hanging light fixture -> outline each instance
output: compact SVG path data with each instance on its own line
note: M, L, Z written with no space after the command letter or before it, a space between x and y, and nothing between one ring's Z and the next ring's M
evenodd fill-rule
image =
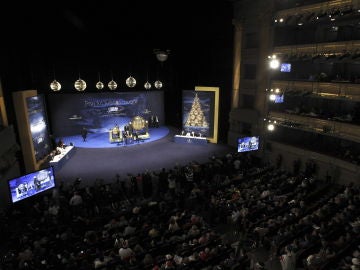
M58 81L54 79L50 84L50 89L55 92L60 91L61 89L61 85Z
M99 90L102 90L104 88L104 84L105 83L101 82L100 77L100 73L98 73L99 80L96 84L96 88Z
M136 79L133 77L131 76L127 78L126 81L126 85L131 88L135 87L136 85Z
M151 89L151 87L152 87L150 82L146 81L145 85L144 83L144 88L147 90Z
M156 80L154 84L155 88L160 89L161 89L163 85L161 81L159 80L157 80L157 82Z
M111 80L108 84L108 88L111 90L115 90L117 87L117 83L113 80Z
M154 49L153 51L156 56L156 59L160 62L165 62L167 60L170 53L170 50L166 50Z
M108 84L108 88L111 90L116 90L117 88L117 83L113 80L113 76L111 71L111 78L112 78L110 82Z
M86 89L87 85L85 81L80 78L80 73L79 75L79 79L75 81L74 86L77 91L82 92Z
M53 67L53 71L54 79L50 84L50 89L55 92L60 91L61 89L61 84L56 80L55 75L55 71Z
M152 85L151 84L148 80L148 72L147 75L147 80L145 84L144 83L144 88L147 90L151 89Z

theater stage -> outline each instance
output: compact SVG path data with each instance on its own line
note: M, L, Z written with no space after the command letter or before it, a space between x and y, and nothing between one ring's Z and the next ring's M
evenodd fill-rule
M74 154L60 169L56 170L55 175L57 181L63 181L66 183L72 183L77 177L81 177L84 183L92 184L98 178L102 178L106 182L114 181L116 173L124 176L129 173L135 174L144 172L147 170L153 170L158 171L162 168L170 169L177 165L185 165L191 161L206 162L213 155L221 156L227 153L236 151L236 149L224 144L215 144L209 143L205 145L184 144L174 143L174 135L178 134L180 130L170 127L161 127L158 129L154 129L158 132L151 132L151 139L143 143L136 143L128 146L124 146L115 144L110 144L108 138L104 138L104 142L95 142L95 139L89 133L88 142L82 143L80 135L75 138L71 138L76 150ZM69 143L68 138L63 138L65 143ZM103 144L105 147L98 147Z
M86 142L83 141L81 134L74 136L63 137L62 139L64 143L68 145L71 143L78 148L109 148L125 146L135 146L137 143L131 143L126 145L122 143L109 143L109 132L95 133L91 133L91 130L87 136ZM157 128L150 128L149 130L150 138L144 140L140 140L138 143L147 143L155 141L165 137L169 134L169 128L164 126Z

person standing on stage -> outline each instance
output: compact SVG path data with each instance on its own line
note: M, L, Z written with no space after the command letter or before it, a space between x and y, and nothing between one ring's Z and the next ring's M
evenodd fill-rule
M86 142L88 132L86 128L84 126L81 132L81 135L83 139L83 142Z

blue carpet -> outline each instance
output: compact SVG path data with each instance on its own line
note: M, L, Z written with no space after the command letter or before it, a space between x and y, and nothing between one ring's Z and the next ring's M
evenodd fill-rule
M93 133L89 132L87 138L86 142L84 142L80 134L76 136L70 136L61 138L65 144L73 143L75 147L82 148L108 148L125 146L125 145L124 144L112 143L109 142L109 132L97 133ZM147 139L140 142L139 143L145 143L152 142L160 139L168 135L169 131L168 127L160 127L158 128L150 128L149 130L150 138ZM133 146L137 145L138 143L134 143L128 144L126 146Z
M185 165L192 161L207 162L212 155L221 156L237 150L225 144L215 144L209 143L205 145L174 143L174 135L180 132L173 127L167 128L169 133L164 137L147 143L135 144L129 147L117 147L113 146L104 148L86 148L75 145L75 153L60 169L56 170L55 175L57 181L63 181L66 183L73 183L76 177L81 177L84 183L93 183L97 178L101 178L106 182L114 180L117 173L123 177L128 173L136 174L151 170L158 171L162 168L170 169L177 165ZM105 140L105 146L107 141Z

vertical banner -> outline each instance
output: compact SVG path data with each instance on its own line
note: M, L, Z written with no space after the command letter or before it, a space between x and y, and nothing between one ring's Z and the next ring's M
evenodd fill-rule
M209 141L213 143L217 143L218 131L218 118L219 96L219 88L215 87L195 87L195 91L193 90L183 90L182 107L183 113L182 111L183 118L182 122L183 130L187 133L192 133L197 136L206 137Z

